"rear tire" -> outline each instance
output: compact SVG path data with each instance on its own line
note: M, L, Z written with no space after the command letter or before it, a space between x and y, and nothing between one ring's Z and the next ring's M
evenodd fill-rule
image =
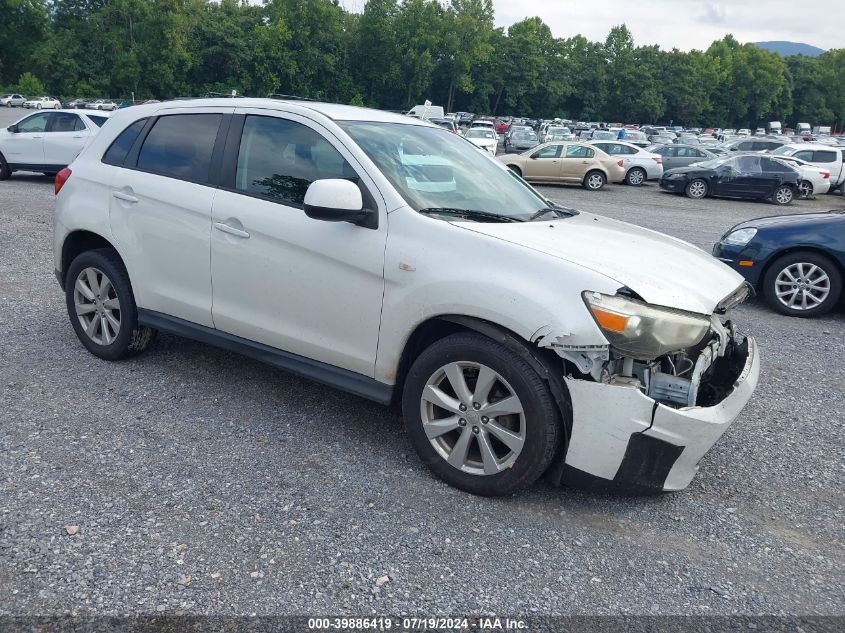
M145 350L154 339L155 329L138 325L138 313L128 275L124 266L117 254L112 249L98 249L81 253L73 261L66 272L65 282L66 304L71 323L79 339L89 352L102 359L112 361L128 358Z
M405 382L402 401L403 417L408 434L422 461L443 481L464 491L483 496L507 495L534 482L545 472L558 450L562 436L558 410L545 382L524 359L506 346L477 333L457 333L435 342L414 361ZM462 397L453 385L452 376L465 388ZM435 400L452 408L440 407Z
M787 185L780 185L771 196L771 202L779 206L786 206L792 203L795 195L793 188Z
M592 191L599 191L605 186L606 178L602 172L595 170L586 173L581 185L586 189Z
M633 186L640 186L644 184L647 178L647 175L644 169L638 167L634 167L627 172L625 180L626 184Z
M797 199L807 199L812 197L814 189L812 183L803 179L799 185Z
M764 297L769 306L781 314L806 318L819 316L828 312L837 304L842 292L842 276L836 265L825 256L812 251L796 251L780 257L770 264L764 277L762 287ZM806 308L804 308L803 294L808 295Z

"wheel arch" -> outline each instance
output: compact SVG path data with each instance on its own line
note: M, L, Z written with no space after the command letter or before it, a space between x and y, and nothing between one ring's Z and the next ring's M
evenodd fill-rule
M106 248L114 251L128 273L128 269L123 258L116 247L107 239L98 233L86 230L77 230L68 234L62 243L61 266L59 273L59 281L63 290L65 286L67 271L72 261L80 254L87 251Z
M542 348L526 340L518 334L502 326L487 320L465 315L445 314L432 317L420 323L409 336L403 348L396 374L396 383L394 387L394 402L399 402L408 372L415 359L428 347L436 341L458 332L473 332L481 334L507 347L522 357L547 382L558 409L562 426L564 432L562 445L564 456L567 448L572 426L572 411L570 395L563 378L566 369L564 360L551 350ZM552 469L557 462L564 463L562 459L552 462Z
M842 277L845 278L845 264L832 252L824 248L817 245L791 245L772 252L767 258L759 274L756 286L759 293L764 291L763 284L766 276L773 265L777 260L784 256L797 252L805 251L820 255L830 260L834 265Z

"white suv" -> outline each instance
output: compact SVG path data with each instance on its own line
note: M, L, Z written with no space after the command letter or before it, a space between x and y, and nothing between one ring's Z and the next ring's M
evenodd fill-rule
M507 494L547 473L551 480L615 484L638 490L677 490L687 487L704 455L746 405L758 380L760 362L754 340L740 337L723 315L747 295L742 277L698 248L646 229L556 206L464 139L425 122L390 113L339 105L252 99L214 99L145 105L119 111L70 167L56 175L55 272L65 292L70 322L85 347L99 358L118 360L142 351L160 329L216 345L385 404L401 399L408 434L423 461L446 482L479 495Z

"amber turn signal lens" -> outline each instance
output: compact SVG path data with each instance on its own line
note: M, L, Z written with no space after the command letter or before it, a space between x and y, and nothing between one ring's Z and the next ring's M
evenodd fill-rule
M599 325L604 329L620 333L624 333L627 323L629 317L624 316L611 312L606 311L594 306L590 307Z
M738 262L740 266L745 267L749 267L753 266L754 261L748 260L741 260Z

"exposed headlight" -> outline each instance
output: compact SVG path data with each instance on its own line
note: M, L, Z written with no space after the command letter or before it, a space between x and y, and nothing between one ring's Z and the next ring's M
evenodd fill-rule
M732 232L726 235L722 238L721 243L729 245L734 245L741 246L746 245L757 233L757 228L744 228Z
M612 347L627 355L637 359L650 360L666 354L693 346L700 342L710 329L710 318L701 315L647 304L617 295L607 295L595 292L585 291L582 295L595 320Z
M672 173L668 175L669 180L670 179L676 179L685 178L685 174L679 173Z

